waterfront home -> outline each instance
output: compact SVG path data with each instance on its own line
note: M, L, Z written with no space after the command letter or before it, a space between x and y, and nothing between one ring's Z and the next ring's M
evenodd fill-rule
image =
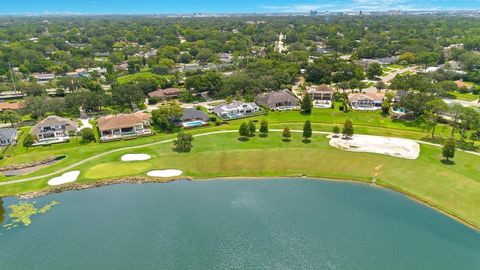
M255 99L255 102L261 106L268 108L272 110L283 110L292 109L299 106L300 102L298 98L290 91L286 89L278 91L258 94Z
M312 102L313 106L317 108L331 108L332 105L332 101L334 97L334 90L326 84L323 84L317 87L311 87L307 89L304 93L308 93Z
M169 99L173 99L178 98L181 92L181 90L176 88L169 88L165 89L161 89L148 93L148 96L151 97L155 97L159 98L163 100Z
M15 128L0 128L0 146L2 146L15 145L17 141L16 141L18 133L17 129Z
M53 115L47 117L38 123L31 129L30 133L36 137L38 144L53 143L57 143L61 142L68 141L69 137L69 133L78 133L78 127L77 123L69 119L68 119Z
M210 119L210 118L207 114L200 110L198 110L194 108L187 108L189 109L184 109L180 125L181 125L185 128L191 128L203 126L209 124L207 123Z
M182 122L202 121L206 122L209 121L210 117L207 114L200 110L198 110L194 108L188 108L183 110L183 114L181 118Z
M10 102L0 102L0 112L2 112L6 110L21 110L19 109L23 108L23 104L16 102L8 103Z
M377 110L381 108L381 105L385 97L386 96L382 93L353 93L348 96L348 98L352 109L357 110Z
M320 86L316 87L312 87L306 90L306 91L309 95L311 100L313 101L320 100L324 100L328 101L333 99L334 95L334 90L327 85L325 84L321 84Z
M228 104L222 104L217 106L212 109L212 112L222 119L233 119L245 117L249 116L261 111L259 106L253 102L248 103L235 100Z
M110 115L99 118L97 122L100 133L100 140L103 141L113 140L131 137L134 137L147 135L151 135L152 131L149 129L151 121L150 116L146 113L140 112L136 112L138 113L126 114Z

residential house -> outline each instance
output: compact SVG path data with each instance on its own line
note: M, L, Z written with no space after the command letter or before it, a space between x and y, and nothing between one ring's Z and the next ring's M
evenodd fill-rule
M222 119L232 119L244 117L248 116L250 114L254 114L257 112L261 111L259 106L253 102L248 103L235 100L228 104L222 104L217 106L212 109L212 112Z
M98 128L100 132L100 140L105 141L125 138L130 137L135 137L139 136L150 135L154 133L148 128L150 126L151 122L150 116L146 113L140 112L129 114L110 115L99 118L97 122Z
M16 128L0 128L0 146L14 145L17 143L16 139L17 139L18 132Z
M47 117L38 123L32 128L30 133L35 136L38 142L47 142L51 143L67 141L69 138L69 133L72 132L77 133L78 130L77 123L69 119L64 118L57 116L53 115Z
M198 110L194 108L183 109L183 114L181 118L182 122L202 121L205 122L209 121L210 117L207 114L200 110Z
M376 110L381 108L381 105L385 97L386 96L382 93L353 93L348 96L348 97L351 107L355 110Z
M116 71L128 71L129 65L127 61L125 61L120 64L112 66L114 67L112 68Z
M6 110L18 110L22 108L23 108L23 104L16 102L8 103L10 102L0 102L0 112L2 112Z
M268 108L272 110L280 110L291 109L300 105L300 100L290 91L286 89L278 91L258 94L255 99L255 102L261 106Z
M219 56L219 60L223 63L225 64L229 64L233 61L233 57L231 53L219 53L218 56Z
M106 68L98 67L93 67L95 68L90 68L88 69L88 73L94 72L98 72L100 75L104 75L107 71L107 69Z
M151 97L157 97L163 100L170 99L178 98L181 92L181 90L176 88L169 88L165 89L161 89L148 93L148 96Z
M407 95L408 92L404 90L398 90L396 93L395 97L394 98L394 103L396 103L400 102L402 97L406 95Z
M55 74L53 73L33 73L32 76L33 77L40 83L44 83L50 80L56 79L55 78Z
M89 73L86 69L82 68L78 68L80 69L76 69L74 72L70 72L66 73L66 76L73 77L77 77L75 78L81 77L85 77L89 75Z
M310 88L305 91L309 94L312 101L319 100L332 100L334 95L334 90L327 85L325 84L323 84L315 88Z
M94 56L97 57L108 57L110 54L110 52L106 51L104 52L94 52Z

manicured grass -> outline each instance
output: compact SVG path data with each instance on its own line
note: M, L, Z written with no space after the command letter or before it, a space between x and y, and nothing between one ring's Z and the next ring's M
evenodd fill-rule
M237 133L217 134L195 138L193 152L180 154L172 151L170 143L123 151L93 160L78 167L81 172L78 182L90 182L113 177L132 175L145 175L149 170L160 169L180 169L186 175L198 178L255 176L260 177L287 176L304 176L346 179L368 182L375 178L377 183L403 192L456 216L474 225L480 226L480 214L478 210L480 194L480 164L477 156L457 151L454 165L446 165L441 162L441 148L422 144L419 160L409 160L376 154L348 152L331 147L324 135L314 135L311 143L307 144L301 142L300 134L294 132L291 142L282 142L280 132L271 132L267 138L254 137L245 142L239 142ZM1 194L9 194L44 188L48 179L44 179L36 181L1 187ZM146 153L152 155L152 160L137 162L121 162L120 156L127 153Z
M137 175L142 173L146 171L151 168L151 163L147 162L132 162L128 163L124 162L119 162L122 164L116 163L105 163L97 164L90 168L85 171L85 179L100 179L118 177L122 176Z
M462 93L455 91L451 92L449 92L447 93L448 97L461 100L470 101L474 101L479 99L479 95L475 95L471 93Z
M297 111L269 112L268 115L244 119L229 121L229 124L218 127L207 127L188 130L188 132L195 133L199 133L208 130L237 129L240 124L246 121L267 119L272 128L282 128L287 125L295 129L301 129L305 120L310 120L314 129L321 131L331 131L334 125L342 125L347 118L352 120L357 133L398 137L414 139L421 139L429 135L430 129L427 123L420 120L415 122L399 120L393 120L389 117L384 117L378 111L374 112L368 112L350 111L348 114L338 110L339 104L336 104L335 109L314 109L311 115L303 115ZM75 140L68 143L39 147L23 148L21 141L16 147L10 147L4 154L5 158L0 161L0 166L38 161L52 156L65 155L68 157L60 163L50 167L57 168L60 166L64 166L89 157L95 154L117 148L143 144L148 143L165 138L170 138L176 136L171 134L169 135L162 134L151 137L141 138L134 140L105 143L92 143L85 145ZM437 128L437 136L449 136L450 131L450 127L445 125L439 125ZM28 132L28 128L25 128L25 132ZM0 176L0 180L6 178Z
M172 79L173 77L173 75L159 75L149 72L138 72L140 73L130 74L132 75L127 75L117 78L117 82L121 84L129 83L138 79L146 78L147 79L153 78L157 80L161 80L165 79L168 81Z

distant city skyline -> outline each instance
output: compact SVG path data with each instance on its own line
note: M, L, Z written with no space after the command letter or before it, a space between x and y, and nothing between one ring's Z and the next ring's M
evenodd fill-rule
M54 0L18 0L14 1L8 0L0 0L0 14L4 15L13 14L124 14L185 13L284 13L307 12L311 10L326 11L358 11L415 10L473 10L480 9L480 0L460 0L456 1L446 0L332 0L326 1L298 0L247 0L230 2L217 0L185 0L181 1L129 0L92 0L76 1Z

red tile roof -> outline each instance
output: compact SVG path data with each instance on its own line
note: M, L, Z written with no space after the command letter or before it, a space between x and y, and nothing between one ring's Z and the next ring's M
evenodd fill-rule
M158 97L162 98L170 96L177 96L180 94L181 90L176 88L169 88L165 89L160 89L149 93L148 95L151 97Z

